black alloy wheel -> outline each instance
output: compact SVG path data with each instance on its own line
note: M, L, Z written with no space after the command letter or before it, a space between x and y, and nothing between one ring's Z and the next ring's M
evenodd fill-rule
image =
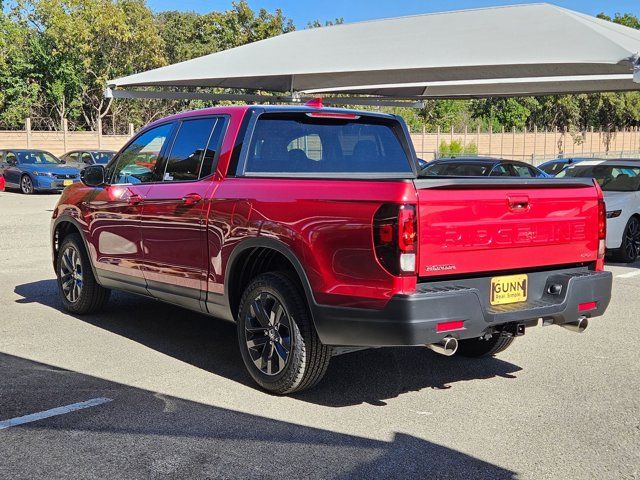
M281 373L287 365L292 345L291 326L291 320L285 308L276 297L269 293L261 292L253 301L250 307L248 317L245 321L245 336L247 349L256 367L265 374L271 376Z
M640 254L640 220L636 217L631 217L626 227L624 232L622 244L618 255L620 260L625 263L631 263L635 262Z

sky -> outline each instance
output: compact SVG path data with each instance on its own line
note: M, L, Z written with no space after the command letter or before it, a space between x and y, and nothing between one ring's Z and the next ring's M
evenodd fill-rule
M535 0L524 1L512 0L402 0L391 1L384 0L247 0L253 9L265 8L270 11L280 8L287 17L292 19L298 28L305 27L309 22L317 19L323 21L341 17L348 22L443 11L525 3L535 3ZM603 12L612 15L617 12L628 13L640 16L640 0L558 0L550 2L563 7L594 15ZM166 10L191 10L203 13L208 11L229 9L231 0L153 0L146 0L151 8L157 11Z

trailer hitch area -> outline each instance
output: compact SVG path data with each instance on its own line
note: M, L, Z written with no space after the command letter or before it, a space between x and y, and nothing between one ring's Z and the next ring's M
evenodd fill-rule
M496 327L496 332L505 337L519 337L525 335L526 327L525 323L510 323L502 325Z

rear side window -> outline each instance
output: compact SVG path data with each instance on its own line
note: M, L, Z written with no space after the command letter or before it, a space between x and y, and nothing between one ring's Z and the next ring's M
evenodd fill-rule
M412 174L409 152L403 142L404 134L399 123L391 120L372 117L363 117L350 119L314 118L304 114L263 114L258 118L251 140L244 170L244 174L350 174L395 174L405 176Z
M224 122L222 118L205 118L183 121L176 136L171 152L168 157L163 181L193 181L211 174L218 147L221 128L216 128Z

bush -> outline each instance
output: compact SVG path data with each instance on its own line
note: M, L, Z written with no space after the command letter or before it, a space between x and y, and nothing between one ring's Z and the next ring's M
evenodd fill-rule
M478 155L478 149L475 143L464 145L459 140L452 140L449 144L444 140L440 143L439 152L439 157L453 157L458 156L469 155L473 156Z

